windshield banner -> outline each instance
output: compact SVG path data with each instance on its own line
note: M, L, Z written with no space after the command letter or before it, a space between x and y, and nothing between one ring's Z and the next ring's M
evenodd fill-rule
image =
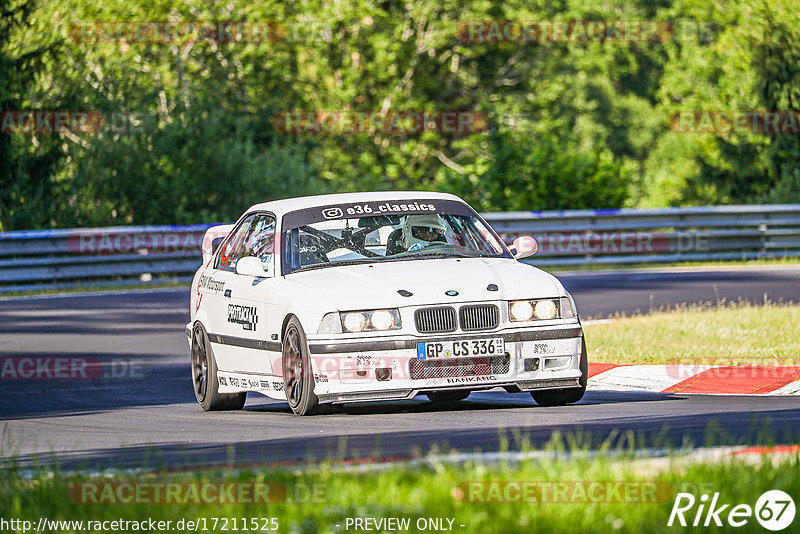
M355 219L364 217L392 215L401 216L415 214L435 214L439 213L453 215L474 216L475 214L470 207L460 202L452 200L395 200L341 204L322 206L291 212L284 216L283 225L284 231L319 222L330 220Z

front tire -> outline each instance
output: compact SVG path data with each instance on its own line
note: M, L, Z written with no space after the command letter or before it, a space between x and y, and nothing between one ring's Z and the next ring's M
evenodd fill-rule
M246 393L219 394L219 380L217 376L217 367L211 346L206 332L201 324L197 323L193 329L191 355L193 387L196 399L204 411L239 410L243 407L246 401Z
M588 357L586 348L585 339L582 339L580 369L582 374L579 380L580 387L560 390L542 391L532 391L531 395L537 404L541 406L561 406L578 402L582 399L586 391L588 374Z
M298 415L313 415L319 411L319 400L314 391L315 385L312 368L310 362L308 347L303 329L297 317L291 317L285 328L283 338L282 358L284 382L284 389L288 403L293 412Z

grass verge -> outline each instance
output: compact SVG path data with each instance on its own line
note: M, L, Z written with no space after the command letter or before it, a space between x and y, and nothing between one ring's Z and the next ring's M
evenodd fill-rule
M758 307L747 303L723 303L719 306L685 306L669 311L658 311L648 315L615 318L607 322L590 323L584 327L590 361L623 364L671 364L751 366L800 366L800 305L769 303Z
M555 453L519 462L484 463L479 461L447 463L434 459L418 467L397 466L382 470L348 471L322 466L301 470L203 470L187 472L97 475L60 475L42 471L32 476L13 470L0 473L0 518L26 520L37 526L39 520L84 522L70 525L49 525L48 532L120 532L86 522L160 520L173 522L161 532L209 531L314 533L354 531L352 518L409 518L409 532L421 531L418 521L438 520L451 531L467 533L553 532L660 532L669 530L667 524L678 493L692 493L697 504L683 515L690 524L694 519L702 494L719 493L718 504L755 506L759 496L769 490L780 489L797 499L800 494L800 457L795 453L776 463L767 459L755 463L734 458L710 462L681 462L678 456L657 468L647 467L642 461L601 450L599 454L567 453L550 448ZM238 484L237 488L270 487L257 498L242 498L239 488L233 494L236 502L218 503L215 492L210 500L203 496L204 488L219 488L224 484ZM764 532L755 516L736 532ZM186 527L186 520L198 522L198 528ZM155 498L158 486L162 488L160 500ZM179 520L184 520L184 528L176 528ZM730 530L726 524L717 531ZM172 483L172 498L167 488ZM374 529L389 532L402 530ZM720 517L725 523L727 512Z

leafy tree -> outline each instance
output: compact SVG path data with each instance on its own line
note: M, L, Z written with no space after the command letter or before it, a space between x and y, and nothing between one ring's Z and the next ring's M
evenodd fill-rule
M305 194L372 189L440 189L460 194L484 210L514 210L796 201L800 190L798 136L688 134L669 130L670 114L685 110L798 110L799 26L796 8L783 0L738 0L720 4L695 0L618 0L505 1L445 0L430 3L302 0L291 2L178 3L164 0L95 3L84 0L51 0L36 6L29 0L0 0L0 109L93 110L104 114L106 125L98 133L49 135L0 135L0 223L4 229L61 226L195 222L232 219L253 202ZM483 42L464 40L459 28L467 20L670 20L676 33L664 42ZM473 111L489 115L489 130L472 133L283 133L274 123L282 112L321 110L371 112L424 111ZM92 39L70 28L83 21L227 21L277 21L270 42L224 43L189 37L166 43Z
M64 155L62 146L58 139L48 135L36 135L20 133L0 133L0 230L49 226L58 215L59 207L54 200L61 192L62 184L58 183L57 172ZM48 61L58 54L61 44L57 38L42 42L33 21L36 5L33 0L0 0L0 112L13 112L32 109L48 82L46 72ZM60 100L56 102L50 101L48 110L60 109L67 103Z
M749 0L720 4L684 0L675 3L665 15L695 23L687 27L695 30L681 35L667 47L669 59L664 68L660 107L665 118L677 111L695 110L716 111L797 111L800 100L800 72L797 68L800 51L799 17L795 6L781 1ZM797 164L800 157L797 134L773 134L737 132L727 134L666 132L659 139L646 165L643 205L704 204L798 201Z
M615 159L608 149L597 149L593 152L580 151L574 139L540 136L533 142L523 142L518 132L494 132L487 140L489 157L458 172L449 169L443 172L443 181L454 190L460 191L471 204L483 210L528 211L561 209L565 206L575 209L620 207L628 195L628 175L621 162Z

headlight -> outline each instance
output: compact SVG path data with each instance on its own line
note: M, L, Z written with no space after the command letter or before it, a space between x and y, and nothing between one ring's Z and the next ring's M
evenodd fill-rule
M534 315L537 319L544 320L552 319L558 317L558 307L555 300L546 299L537 301L534 307Z
M510 304L510 316L512 321L529 321L533 316L534 308L530 301L517 301Z
M379 310L372 313L370 321L374 329L379 330L386 330L391 329L395 322L395 319L391 312L387 310Z
M397 329L401 328L401 319L398 309L386 309L382 310L378 310L354 312L346 312L341 314L341 324L346 332L381 331Z
M346 331L353 332L360 332L365 330L367 325L367 319L364 313L358 312L351 312L342 315L342 324Z
M529 300L513 301L509 303L509 314L511 321L515 321L546 320L559 318L559 299L539 299L535 300Z

